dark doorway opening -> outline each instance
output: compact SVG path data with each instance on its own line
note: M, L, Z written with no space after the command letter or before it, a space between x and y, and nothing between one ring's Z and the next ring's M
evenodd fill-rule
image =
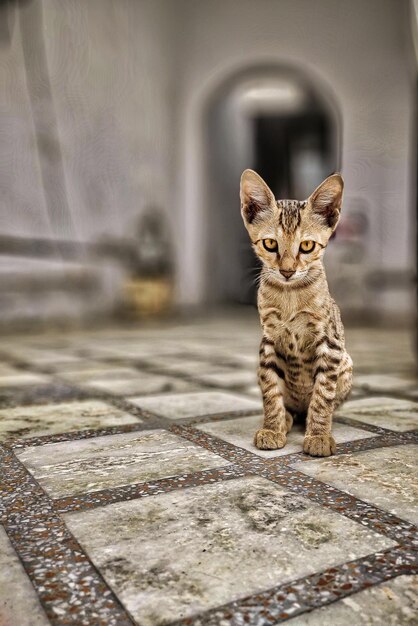
M330 156L332 130L328 119L323 113L317 112L289 117L275 116L258 116L253 119L254 145L254 168L267 182L277 198L294 198L302 199L306 192L307 185L301 181L302 175L298 168L305 168L310 166L319 172L337 165Z
M300 115L286 116L266 115L254 117L252 121L253 128L254 162L253 168L268 183L276 198L305 199L323 179L337 169L336 157L333 153L333 131L331 120L322 111L310 111ZM244 253L243 263L248 276L256 274L260 268L259 263L250 249ZM256 301L257 285L253 279L242 292L242 302L250 304Z
M333 101L317 89L317 85L296 72L267 69L239 76L219 90L207 108L207 187L205 191L207 202L206 293L207 301L211 303L236 304L255 304L259 269L240 215L239 206L239 181L242 171L247 168L253 168L263 177L277 198L292 198L301 200L307 198L323 179L340 168L340 120Z

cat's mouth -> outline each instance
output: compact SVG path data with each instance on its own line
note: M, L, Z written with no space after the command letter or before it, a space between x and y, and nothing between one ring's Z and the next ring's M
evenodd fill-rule
M284 284L288 283L297 282L305 278L308 274L308 270L304 270L304 271L297 272L297 271L289 277L282 276L279 272L278 276L283 280L280 281L284 283Z
M270 279L272 279L276 282L282 285L292 285L298 282L303 282L308 276L310 270L304 270L299 272L295 272L295 273L288 277L283 276L278 270L273 270L269 269L267 272Z

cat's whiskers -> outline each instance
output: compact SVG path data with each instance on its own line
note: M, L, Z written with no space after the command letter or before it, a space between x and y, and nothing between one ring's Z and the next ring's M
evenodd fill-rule
M296 282L304 281L309 275L309 268L305 270L301 271L297 271L293 276L288 279L284 278L280 273L280 271L272 268L264 267L260 275L260 281L262 275L266 275L276 280L281 285L286 285L293 284Z

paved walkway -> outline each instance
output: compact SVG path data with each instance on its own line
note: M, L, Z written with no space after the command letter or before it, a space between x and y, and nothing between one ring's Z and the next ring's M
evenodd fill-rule
M355 390L335 418L336 456L326 459L313 459L302 454L303 429L295 425L283 450L264 453L254 448L251 437L261 420L261 402L255 378L259 336L257 318L228 318L185 324L163 324L137 330L117 328L87 332L20 336L2 339L0 367L1 515L0 538L0 626L171 624L202 626L260 626L285 622L291 626L388 625L418 624L418 566L413 550L417 520L418 393L410 336L405 332L358 330L348 332L348 347L355 364Z

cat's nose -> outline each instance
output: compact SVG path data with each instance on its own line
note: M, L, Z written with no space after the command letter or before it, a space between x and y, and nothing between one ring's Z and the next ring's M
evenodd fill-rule
M282 275L287 279L291 277L295 272L293 269L293 271L287 270L279 270Z

